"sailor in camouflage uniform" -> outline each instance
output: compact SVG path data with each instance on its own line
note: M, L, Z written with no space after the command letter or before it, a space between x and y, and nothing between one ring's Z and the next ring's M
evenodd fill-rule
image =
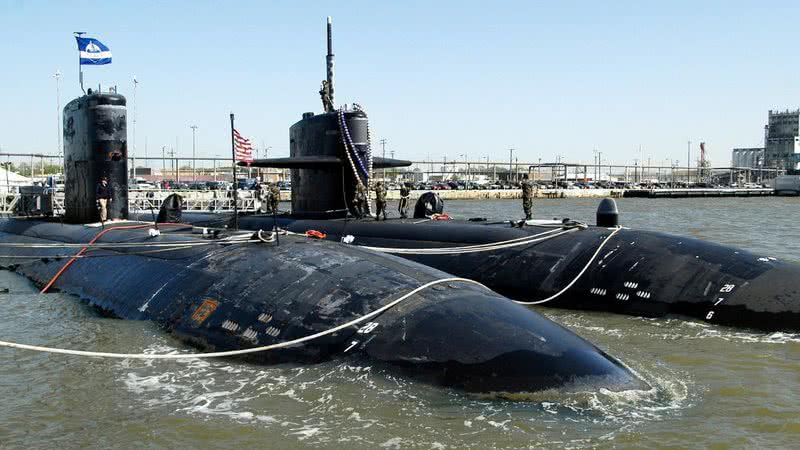
M356 189L353 200L354 210L356 217L360 219L363 218L365 212L367 200L366 199L366 190L363 184L359 182L356 187Z
M533 183L529 180L525 180L522 185L522 191L523 207L525 215L525 220L529 220L532 219L532 210L533 188Z
M280 200L280 190L275 182L270 182L268 186L268 190L269 196L268 200L269 202L269 212L273 214L278 214L278 208Z
M381 215L383 215L383 220L387 220L386 211L386 189L383 184L383 182L378 181L375 190L376 217L375 220L380 220Z

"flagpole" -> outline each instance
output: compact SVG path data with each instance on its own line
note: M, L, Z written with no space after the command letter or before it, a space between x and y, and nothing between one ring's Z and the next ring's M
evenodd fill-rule
M230 112L231 130L231 147L232 151L233 173L233 191L234 213L234 229L238 229L238 193L237 186L236 163L235 141L234 132L234 114Z
M78 57L79 75L79 79L81 90L85 96L86 92L83 85L83 77L81 61L80 54L80 44L78 47ZM81 36L82 35L86 33L84 32L74 32L74 34L76 38Z

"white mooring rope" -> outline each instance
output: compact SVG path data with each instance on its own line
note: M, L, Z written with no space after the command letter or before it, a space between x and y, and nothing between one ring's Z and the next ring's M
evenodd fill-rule
M452 277L432 281L418 287L376 310L340 325L317 333L292 340L260 347L220 352L181 354L149 354L137 353L133 354L76 350L22 344L4 341L0 341L0 347L6 347L40 352L80 356L126 359L161 360L171 360L201 358L211 358L235 356L272 350L289 347L332 334L338 331L365 321L382 313L423 290L439 284L451 282L463 282L485 287L484 285L476 281L464 278Z
M556 229L536 234L508 240L489 243L455 247L421 248L402 248L359 246L359 247L375 251L394 254L427 255L438 255L471 253L496 250L539 242L547 240L581 229L583 229L578 227L563 229Z
M603 241L598 247L595 252L584 267L570 283L554 295L544 299L536 301L523 301L511 300L516 303L523 305L533 305L542 304L553 300L561 295L573 286L582 276L594 261L603 248L614 235L622 229L621 227L616 227Z

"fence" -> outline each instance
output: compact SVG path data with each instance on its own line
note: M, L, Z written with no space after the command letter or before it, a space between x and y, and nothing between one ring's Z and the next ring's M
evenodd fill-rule
M419 182L451 180L478 181L518 181L526 178L545 181L568 180L616 181L630 183L676 183L699 182L726 184L739 183L765 183L786 172L785 169L736 167L702 168L674 165L642 165L592 164L557 162L553 163L509 161L491 161L488 157L482 161L456 160L433 160L413 161L410 167L375 170L375 178L390 181L406 180ZM130 177L141 177L149 181L169 180L179 183L198 180L209 181L232 181L232 167L230 158L219 157L201 157L197 158L168 156L165 152L162 156L131 156L129 160ZM17 153L0 153L0 163L7 164L13 160L24 164L25 171L21 175L40 180L56 173L48 173L46 169L59 169L64 166L60 155ZM290 172L284 169L273 169L237 167L239 178L253 178L260 176L263 180L289 180Z
M210 191L204 192L165 190L129 190L129 210L134 211L158 211L163 201L168 195L176 193L182 196L183 200L182 206L184 211L202 211L206 212L221 211L233 211L234 205L231 191ZM238 191L238 210L245 212L254 212L261 206L261 202L255 198L252 191ZM0 214L12 214L21 196L19 193L7 193L0 195ZM56 215L64 214L64 192L57 192L53 197L53 210ZM283 197L288 197L288 193L284 193Z

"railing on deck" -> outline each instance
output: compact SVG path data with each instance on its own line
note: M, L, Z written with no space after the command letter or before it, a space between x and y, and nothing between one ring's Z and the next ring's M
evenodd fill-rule
M129 210L159 210L163 201L168 195L176 193L182 196L183 200L182 206L184 211L233 211L233 204L232 191L206 191L202 192L190 191L160 190L129 190ZM247 191L239 191L238 210L245 212L254 212L261 206L261 202L253 196L253 192ZM20 198L20 193L1 193L0 198L0 214L12 214ZM56 215L64 213L64 192L57 192L53 197L54 204L53 209Z

